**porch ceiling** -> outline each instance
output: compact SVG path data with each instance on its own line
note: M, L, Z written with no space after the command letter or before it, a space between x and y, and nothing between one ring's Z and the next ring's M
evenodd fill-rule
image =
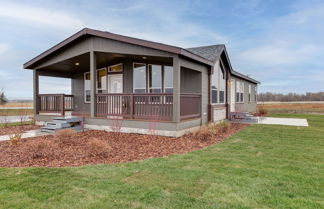
M60 75L65 73L70 74L81 72L85 72L89 71L90 67L90 53L86 53L48 66L36 70L40 72L50 76L51 73ZM161 63L172 64L172 58L166 57L159 57L149 56L137 55L117 54L98 52L96 52L96 58L97 68L108 67L106 66L112 65L118 63L123 63L126 58L135 62Z

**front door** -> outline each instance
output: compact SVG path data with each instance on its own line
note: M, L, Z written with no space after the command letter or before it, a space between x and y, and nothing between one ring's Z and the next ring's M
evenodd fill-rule
M236 97L235 92L235 80L231 79L231 83L230 81L231 86L230 87L231 91L229 92L231 92L230 101L230 112L235 112L235 95Z
M108 75L108 93L123 93L123 75L121 74L117 74L113 75Z
M109 116L109 118L116 118L120 117L123 113L123 96L121 95L112 95L108 98L110 98L108 101L108 107L109 111L112 116ZM108 93L113 94L122 94L123 92L123 75L121 74L111 74L113 75L108 75Z

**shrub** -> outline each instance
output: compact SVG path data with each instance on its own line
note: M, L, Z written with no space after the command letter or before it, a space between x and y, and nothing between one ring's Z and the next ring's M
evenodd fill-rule
M76 143L77 139L76 141L75 136L77 132L75 130L71 129L63 129L61 130L60 130L55 133L55 137L59 144L72 144Z
M215 126L219 133L223 133L223 134L228 132L230 130L231 126L231 124L229 122L225 121L223 122L222 122L218 124L215 125Z
M215 124L209 124L207 125L202 127L197 131L194 133L193 134L194 138L195 138L202 141L207 141L211 139L215 136L217 135L217 131L219 131L215 128Z
M90 138L87 144L88 146L88 155L94 157L96 156L107 157L111 149L112 149L110 145L106 142L101 140L97 138Z
M260 116L265 116L269 113L268 112L264 107L265 106L261 105L259 107L258 105L257 115Z
M55 158L55 154L57 149L59 149L56 144L48 140L43 140L41 141L36 141L30 145L30 147L29 152L33 160L34 159L41 158L45 158L49 159L51 158Z
M22 137L22 133L24 132L18 131L8 137L10 138L10 142L12 146L14 146L19 145L17 144L21 141Z

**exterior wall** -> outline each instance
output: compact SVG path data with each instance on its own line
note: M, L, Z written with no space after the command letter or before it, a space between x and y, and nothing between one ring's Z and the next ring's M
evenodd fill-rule
M224 98L225 99L224 103L211 104L211 109L210 107L211 113L211 121L213 122L217 122L223 120L227 118L227 102L229 101L227 97L228 93L227 94L226 84L227 76L226 69L224 69L225 71L225 81L223 84L221 81L221 74L220 61L218 60L215 64L214 66L213 73L216 74L216 78L217 86L218 90L224 90L225 93ZM212 74L211 76L211 80L213 78ZM219 100L219 96L218 94L218 98ZM211 98L210 99L210 101L212 101ZM211 83L212 85L212 80ZM211 97L212 95L209 96Z
M236 81L239 81L244 83L244 92L243 103L235 103L235 110L239 112L256 112L257 108L257 101L255 101L255 96L256 92L255 91L255 86L256 88L257 84L253 83L237 77L233 76L232 77L235 81L235 88L236 86ZM248 101L249 87L247 86L251 85L251 100L250 102ZM236 99L236 96L235 97Z

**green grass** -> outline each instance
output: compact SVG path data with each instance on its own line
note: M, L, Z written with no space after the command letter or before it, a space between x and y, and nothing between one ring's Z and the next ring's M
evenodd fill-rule
M0 123L0 128L6 127L10 127L24 125L31 125L36 123L33 121L27 121L25 122L18 122L8 123L6 124Z
M295 208L324 208L324 117L319 115L283 115L287 117L299 117L308 118L311 127L293 127L273 125L253 125L219 144L205 149L182 155L174 155L164 158L151 159L137 162L112 165L101 165L72 168L0 168L0 208L165 208Z
M12 116L27 115L32 115L33 113L33 109L0 109L0 116Z

